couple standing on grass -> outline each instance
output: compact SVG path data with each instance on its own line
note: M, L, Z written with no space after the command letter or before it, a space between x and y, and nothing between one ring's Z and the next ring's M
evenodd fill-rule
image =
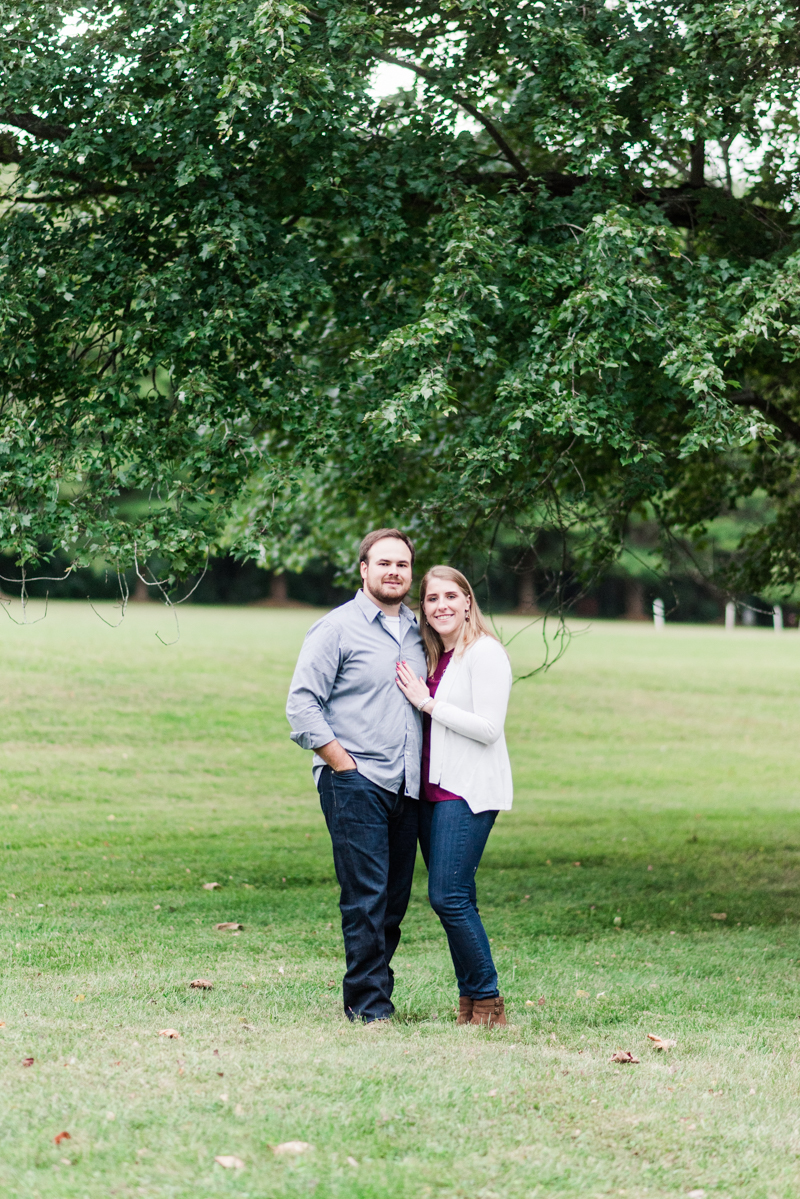
M418 839L429 874L428 897L446 932L460 992L458 1024L506 1025L504 1006L488 940L477 909L475 875L497 812L512 807L512 778L503 730L512 679L507 654L487 627L467 578L448 566L432 567L420 584L420 622L403 602L411 587L415 552L411 540L398 529L381 529L366 535L359 550L362 587L353 599L328 614L308 631L293 678L286 710L295 743L315 751L313 769L333 847L347 964L343 987L344 1010L350 1020L387 1021L393 1013L391 960L400 940L400 926L409 901Z

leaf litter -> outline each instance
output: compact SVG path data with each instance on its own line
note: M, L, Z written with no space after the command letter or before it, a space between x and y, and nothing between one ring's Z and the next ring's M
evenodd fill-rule
M217 1155L213 1160L225 1169L240 1169L244 1168L245 1164L243 1160L234 1155Z

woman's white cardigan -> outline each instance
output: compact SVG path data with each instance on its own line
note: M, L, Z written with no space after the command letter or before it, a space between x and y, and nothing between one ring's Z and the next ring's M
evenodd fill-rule
M452 656L438 686L432 713L429 781L464 798L473 813L489 810L508 810L512 807L513 791L511 769L503 730L512 680L509 660L500 643L488 636L483 636L467 648L461 657Z

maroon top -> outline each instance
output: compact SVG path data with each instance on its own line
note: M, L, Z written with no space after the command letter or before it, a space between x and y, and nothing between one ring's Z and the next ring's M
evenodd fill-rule
M431 716L423 712L423 732L421 770L421 793L423 798L430 802L439 802L464 798L428 781L430 772ZM435 696L439 684L453 654L452 650L443 654L440 658L433 674L426 679L431 696Z

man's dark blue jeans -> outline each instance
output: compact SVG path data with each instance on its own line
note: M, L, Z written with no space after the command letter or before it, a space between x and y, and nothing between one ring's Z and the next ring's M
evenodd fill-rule
M347 968L343 985L344 1010L349 1019L369 1022L390 1017L395 1010L391 1000L394 978L390 963L400 941L400 925L408 905L416 855L419 801L406 797L403 787L397 794L372 783L356 770L337 772L326 766L318 779L321 805L331 837L336 875L341 889L340 904Z
M487 840L497 815L496 810L474 814L463 799L436 802L419 801L419 840L429 877L428 890L430 903L445 929L461 995L477 999L487 999L498 996L498 981L487 936L478 913L475 876Z

